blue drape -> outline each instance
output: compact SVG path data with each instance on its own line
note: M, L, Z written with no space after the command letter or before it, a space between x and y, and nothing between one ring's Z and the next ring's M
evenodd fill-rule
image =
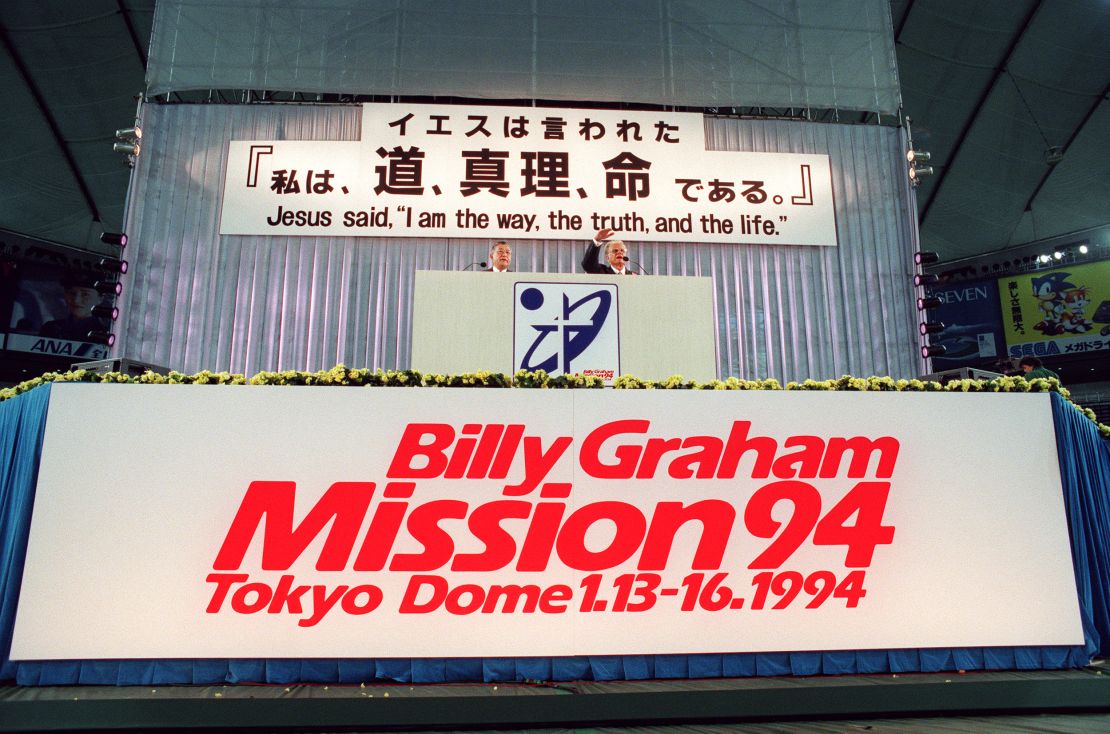
M1110 441L1102 439L1089 420L1070 404L1053 393L1052 398L1053 415L1057 436L1057 447L1079 596L1085 635L1103 657L1110 653Z
M614 680L920 672L951 670L1056 669L1085 666L1092 656L1110 654L1110 442L1100 438L1094 425L1073 406L1054 393L1051 398L1085 640L1085 646L979 648L740 654L589 656L554 658L178 660L42 661L13 663L8 659L50 387L44 386L0 404L0 541L4 544L0 573L0 678L24 685L152 685L263 682L275 684L308 683L355 683L376 680L436 684L449 681Z
M25 556L40 455L50 393L50 385L44 385L0 404L0 650L4 654L0 661L0 680L8 680L16 676L17 665L10 662L7 656L11 646L15 615Z

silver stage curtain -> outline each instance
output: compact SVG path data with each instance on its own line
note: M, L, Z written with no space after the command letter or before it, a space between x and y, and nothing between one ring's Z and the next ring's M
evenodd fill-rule
M450 96L467 98L631 102L699 107L769 107L820 108L895 113L901 104L888 0L482 0L158 0L146 74L149 94L202 89L264 90L311 93Z
M488 239L314 238L275 236L219 236L218 229L228 141L233 139L356 140L360 134L361 107L333 105L146 105L144 112L144 149L135 169L128 223L130 272L125 276L116 354L189 372L205 369L251 374L263 370L326 369L340 362L352 367L399 369L409 367L414 272L420 269L459 270L486 257ZM769 246L674 243L634 243L631 255L655 275L694 275L714 278L720 376L790 380L872 374L909 377L920 373L912 286L910 204L900 130L889 127L708 118L707 139L712 149L830 154L833 172L839 247ZM583 242L515 240L514 270L539 272L577 272Z

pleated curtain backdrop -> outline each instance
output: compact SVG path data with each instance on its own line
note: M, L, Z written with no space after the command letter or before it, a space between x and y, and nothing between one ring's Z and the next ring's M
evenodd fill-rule
M131 237L116 355L191 372L207 369L252 374L261 370L326 369L340 362L352 367L399 369L410 367L414 273L420 269L457 270L485 258L489 240L331 237L222 236L217 233L229 140L358 140L362 107L355 105L196 105L148 104L144 109L144 149L135 169L126 229ZM720 376L787 380L822 379L848 374L911 377L920 373L912 286L911 199L906 181L902 131L890 127L708 117L706 142L711 149L829 154L832 166L839 247L822 247L633 242L631 255L655 275L703 276L713 278ZM514 271L577 273L583 242L517 239L514 243Z

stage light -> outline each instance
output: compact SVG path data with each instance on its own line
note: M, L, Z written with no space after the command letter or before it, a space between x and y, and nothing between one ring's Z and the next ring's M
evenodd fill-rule
M918 166L909 168L909 176L911 180L915 182L922 177L929 176L934 174L934 170L932 166Z
M116 336L112 333L101 330L88 332L85 341L87 341L112 347L116 340Z
M1063 259L1064 255L1065 254L1061 251L1056 250L1058 251L1054 251L1053 256L1054 259L1059 260Z
M922 336L942 332L945 328L945 324L942 322L921 322L919 326L919 331Z
M1086 254L1090 251L1089 250L1088 246L1085 244L1081 244L1078 249L1079 253L1082 254Z
M117 320L119 315L119 309L114 306L106 304L99 304L92 309L92 315L101 318L108 318L113 321Z
M108 273L118 273L123 274L127 272L128 266L128 262L124 260L112 258L102 258L99 262L99 266L102 271Z
M940 258L936 252L926 251L920 251L914 254L914 262L918 265L924 265L938 262Z
M141 147L138 143L124 142L117 142L113 144L113 152L118 153L122 153L132 157L138 157L141 152Z
M102 243L124 247L127 245L128 239L126 234L122 233L103 232L100 237Z
M1050 256L1043 254L1038 257L1038 261L1043 264L1046 263L1050 262L1051 260Z
M942 345L925 345L921 347L921 354L923 358L928 358L942 356L947 352L946 348Z
M117 281L96 281L94 287L99 294L107 296L119 296L122 292L122 284Z
M930 285L938 283L940 279L936 274L919 274L914 276L914 285L917 286Z
M116 130L115 133L115 139L122 141L137 141L142 139L142 130L138 127L132 127Z
M931 159L931 155L929 152L910 149L912 150L907 151L906 158L909 163L908 175L911 181L911 184L915 187L919 184L922 177L932 175L934 172L933 167L922 165Z
M942 303L939 298L933 297L927 298L917 298L917 307L919 311L922 311L939 307Z

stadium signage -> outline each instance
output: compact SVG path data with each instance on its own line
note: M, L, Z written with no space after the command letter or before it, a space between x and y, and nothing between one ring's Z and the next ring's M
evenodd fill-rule
M606 227L632 240L836 246L837 240L830 157L823 154L709 150L702 114L571 109L400 104L367 104L362 107L361 139L357 141L233 141L229 144L220 234L321 236L530 238L584 240Z
M12 659L235 657L378 657L613 654L1072 644L1082 641L1047 395L1011 395L435 390L56 385L52 398ZM111 472L87 472L97 461L79 438L82 414L133 426L133 444ZM967 438L933 407L951 401L978 431L1022 425L1022 447L979 455L949 451L950 441ZM941 483L931 479L937 465L949 472Z

